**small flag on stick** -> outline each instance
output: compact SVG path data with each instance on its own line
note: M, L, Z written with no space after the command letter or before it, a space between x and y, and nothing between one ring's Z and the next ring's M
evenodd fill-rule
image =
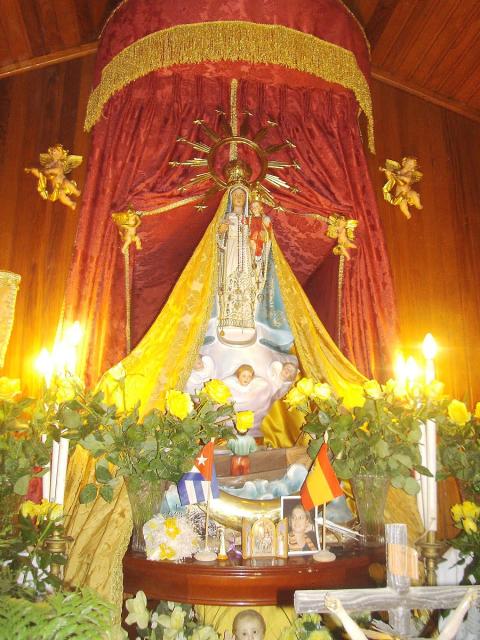
M214 459L214 442L212 441L204 446L195 460L195 464L189 472L185 473L179 481L177 487L181 503L183 505L193 504L203 502L207 502L210 490L213 498L219 497L219 490L215 472Z
M310 510L315 506L327 503L343 494L341 487L328 458L328 448L326 443L323 443L300 491L301 501L303 506L306 510Z

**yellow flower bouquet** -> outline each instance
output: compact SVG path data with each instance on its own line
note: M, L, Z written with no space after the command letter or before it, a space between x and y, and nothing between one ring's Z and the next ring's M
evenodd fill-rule
M463 503L454 505L451 509L451 514L455 525L461 532L456 538L450 541L453 547L457 549L460 553L461 557L459 564L465 564L465 569L463 581L464 584L469 584L472 577L475 584L480 584L480 505L470 501L464 501Z

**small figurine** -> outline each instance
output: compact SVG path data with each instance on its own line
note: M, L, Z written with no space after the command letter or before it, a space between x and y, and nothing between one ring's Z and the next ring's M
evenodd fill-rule
M351 258L349 250L358 248L353 241L355 228L358 226L358 221L351 219L347 220L344 216L332 215L328 219L328 226L326 234L329 238L337 239L337 244L332 251L336 255L343 256L348 260Z
M263 203L259 200L254 200L250 207L250 212L251 216L249 220L249 240L252 257L257 261L260 261L264 250L264 246L269 238L269 231L271 224L270 218L264 214Z
M124 212L113 213L112 217L118 228L123 245L121 251L125 256L128 252L130 244L134 244L137 250L142 250L142 245L141 240L136 232L141 223L141 217L131 206Z
M266 625L263 616L255 610L251 609L247 609L239 612L234 618L232 626L232 633L226 632L225 631L224 640L263 640L266 630Z
M403 157L401 164L395 161L387 159L385 163L385 167L380 167L380 171L384 172L388 179L382 189L386 201L394 205L398 205L401 210L408 220L412 217L408 206L413 206L419 210L423 208L420 201L420 195L411 186L422 179L423 175L417 168L417 162L416 158L410 157Z
M39 157L42 170L35 167L25 168L25 173L31 173L38 178L37 189L42 198L53 202L57 200L73 210L76 208L76 203L68 196L73 195L77 197L82 193L78 190L75 180L69 180L66 176L71 170L79 166L83 160L82 156L70 155L68 151L64 149L62 144L58 143L48 149L48 153L41 153ZM52 190L48 192L48 181Z

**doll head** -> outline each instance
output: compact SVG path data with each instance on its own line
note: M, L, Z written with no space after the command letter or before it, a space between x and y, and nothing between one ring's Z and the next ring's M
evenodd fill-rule
M235 376L236 376L241 386L248 386L254 377L255 374L252 366L247 364L241 364L235 372Z
M248 609L238 613L233 620L232 630L236 640L263 640L265 634L266 628L265 622L262 616L256 611L252 609Z

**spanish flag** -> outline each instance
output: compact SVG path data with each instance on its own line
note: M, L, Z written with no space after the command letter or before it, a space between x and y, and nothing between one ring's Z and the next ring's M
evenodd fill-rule
M319 452L300 490L301 501L303 506L307 511L312 509L314 506L327 503L343 494L341 487L328 458L328 448L325 442L321 447Z

